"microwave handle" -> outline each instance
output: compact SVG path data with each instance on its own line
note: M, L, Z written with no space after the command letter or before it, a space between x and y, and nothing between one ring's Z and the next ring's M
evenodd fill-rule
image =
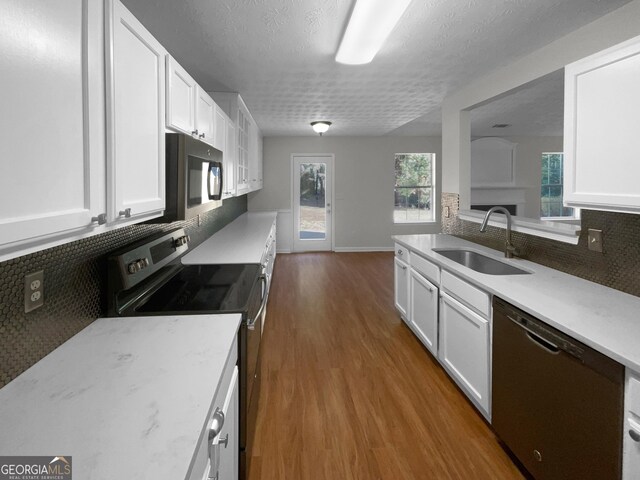
M212 192L212 180L214 176L212 171L214 167L215 168L213 163L211 163L208 172L207 184L207 188L209 200L219 200L221 196L223 189L223 168L220 163L219 169L220 173L219 177L220 187L220 193Z

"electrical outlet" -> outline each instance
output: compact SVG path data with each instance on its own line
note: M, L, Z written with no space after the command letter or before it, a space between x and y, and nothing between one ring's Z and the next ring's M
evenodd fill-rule
M603 253L602 236L602 230L592 229L588 229L588 246L589 250Z
M24 299L25 313L32 311L40 307L44 304L44 273L42 269L40 271L28 274L25 277Z
M450 208L449 206L445 206L444 209L444 217L446 218L450 218Z

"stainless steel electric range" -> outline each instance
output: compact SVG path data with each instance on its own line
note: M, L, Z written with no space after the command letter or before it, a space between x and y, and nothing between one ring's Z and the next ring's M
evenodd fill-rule
M259 390L259 353L261 333L261 316L265 307L267 283L260 264L190 265L181 265L180 258L189 250L189 238L181 228L170 232L158 234L114 252L108 256L108 312L109 316L176 315L242 313L242 321L239 333L238 357L240 382L240 479L245 479L258 406Z

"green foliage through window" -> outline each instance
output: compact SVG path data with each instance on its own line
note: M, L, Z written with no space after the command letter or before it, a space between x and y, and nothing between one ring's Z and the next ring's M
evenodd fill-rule
M541 210L540 214L541 218L550 217L574 217L574 208L563 207L563 153L542 153L542 160L541 200Z
M429 153L403 153L395 155L395 196L394 223L413 223L433 221L433 177L435 158L435 154Z

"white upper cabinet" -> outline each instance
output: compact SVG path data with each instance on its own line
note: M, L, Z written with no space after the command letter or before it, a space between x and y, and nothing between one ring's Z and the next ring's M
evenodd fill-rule
M262 136L257 125L239 94L231 92L212 92L211 94L216 102L234 123L236 134L236 195L242 195L262 187Z
M150 214L159 215L165 205L165 49L118 0L113 0L110 4L109 20L108 53L111 62L107 64L107 144L108 166L108 191L111 199L108 211L109 221L114 222L126 221L131 216L137 221Z
M215 103L211 97L198 85L196 87L196 114L195 118L196 122L196 133L199 139L205 142L213 145L215 130Z
M640 164L637 160L640 149L637 115L640 109L640 36L569 65L565 68L564 187L565 205L592 209L640 213Z
M37 6L18 1L0 1L0 65L2 87L0 91L0 129L3 140L0 144L0 261L39 249L45 244L61 243L60 238L90 233L101 228L96 218L105 212L104 99L104 31L102 2L98 0L69 0L64 2L38 2Z
M263 175L263 166L262 151L263 137L256 123L252 121L250 139L251 143L250 147L249 166L250 181L249 188L250 191L255 191L261 189L263 186L262 173Z
M196 84L195 80L168 54L166 57L166 127L181 132L188 134L194 134L195 128L195 116Z
M225 150L227 127L226 129L227 119L226 115L224 112L219 106L214 103L214 128L213 143L213 147L221 151Z
M236 129L234 123L225 114L225 133L226 137L225 148L223 152L223 156L224 164L223 168L224 172L223 199L235 196L236 194L236 156L237 152L236 141Z

